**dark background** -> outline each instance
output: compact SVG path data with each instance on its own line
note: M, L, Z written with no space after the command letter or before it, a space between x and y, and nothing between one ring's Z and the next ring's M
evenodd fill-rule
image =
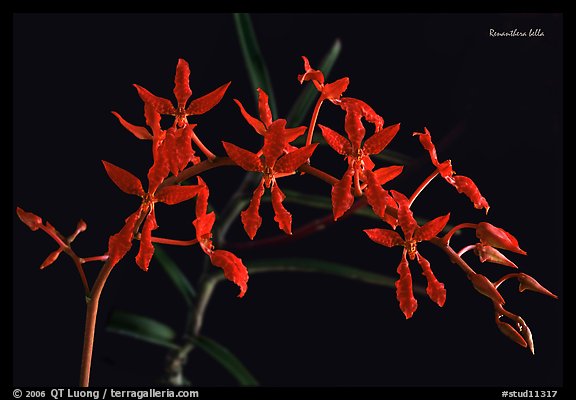
M301 55L307 55L315 67L336 38L341 38L343 50L330 78L351 77L347 95L365 100L390 124L402 122L402 129L390 147L418 159L428 157L411 133L427 125L439 147L440 160L451 158L457 172L473 178L492 207L487 218L443 181L435 181L414 204L416 214L431 218L452 211L451 223L489 221L513 233L530 256L509 255L522 269L561 297L559 302L531 292L519 293L513 281L501 287L509 310L525 317L537 343L535 357L498 332L489 301L474 291L464 275L437 248L424 244L419 247L448 291L443 310L422 296L415 316L407 322L398 308L394 290L333 277L291 273L251 276L246 297L237 300L237 288L229 282L219 285L208 308L203 333L230 348L264 386L493 386L546 387L563 385L562 192L562 15L554 14L254 14L253 20L271 75L281 117L285 116L301 89L295 76L302 71ZM56 246L45 234L31 232L15 218L16 205L44 217L67 235L83 217L90 228L73 243L81 257L104 253L108 236L121 228L123 219L139 205L137 198L124 195L109 181L99 160L105 159L144 177L150 163L149 143L139 141L121 127L109 111L116 110L132 123L143 124L142 104L131 84L136 82L158 95L172 99L174 69L179 57L190 62L193 99L229 81L233 82L222 102L211 112L195 119L198 134L215 153L223 155L220 139L257 151L259 138L243 120L231 98L238 98L254 113L253 97L231 14L134 15L18 14L14 15L13 80L14 100L13 161L13 384L17 386L60 386L77 384L84 322L84 302L79 280L71 261L63 256L44 272L37 267ZM154 261L148 274L137 269L131 252L115 269L103 294L96 335L92 385L152 385L162 373L165 349L105 331L106 319L114 309L150 315L182 331L186 308L174 288ZM280 247L236 252L245 260L273 256L312 256L394 276L401 250L383 248L366 239L360 230L383 225L371 219L351 218L305 240ZM192 353L185 374L197 386L235 385L234 378L201 351ZM159 236L191 238L192 204L158 208ZM243 175L239 170L228 168L205 173L216 209L222 206ZM389 186L410 193L433 169L427 162L407 165L406 177ZM199 248L169 249L192 280L197 274L202 260ZM282 180L280 186L329 196L329 187L309 176ZM343 172L343 161L322 147L316 163L337 177ZM343 133L343 113L326 103L318 121ZM495 38L488 35L490 31L542 29L544 38ZM325 213L287 204L294 217L294 228ZM494 280L511 270L492 264L480 264L470 255L466 257L476 269ZM279 233L267 202L261 207L265 223L256 238ZM238 223L229 234L231 242L248 239ZM454 240L454 246L471 243L471 233ZM93 280L100 266L91 263L85 267ZM412 267L415 282L425 284L416 264Z

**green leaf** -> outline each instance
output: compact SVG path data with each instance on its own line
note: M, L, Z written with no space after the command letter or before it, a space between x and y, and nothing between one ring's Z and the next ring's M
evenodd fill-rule
M284 202L306 206L312 208L327 210L332 210L331 197L307 194L292 190L284 189L283 191L286 196ZM355 210L353 214L359 216L380 221L380 218L368 207L364 206ZM423 218L423 217L415 216L416 221L421 226L432 219ZM452 229L455 225L447 224L442 232L446 233ZM272 201L269 195L265 195L262 199L263 203ZM459 230L455 235L460 234Z
M164 251L160 245L154 244L155 249L154 256L157 260L173 284L180 293L189 308L193 306L193 300L196 296L196 292L190 282L170 256Z
M376 285L392 288L395 288L395 283L396 279L388 276L367 271L347 265L339 263L310 258L277 258L273 259L262 259L244 262L250 274L269 272L286 272L290 271L299 272L320 273L332 275ZM414 292L420 294L425 294L425 289L415 284Z
M301 205L322 210L332 210L332 204L330 196L323 196L307 194L287 189L283 189L286 196L284 202ZM381 219L370 209L366 207L355 209L354 214L360 216L372 219L379 220ZM268 194L262 197L262 202L269 202L272 200Z
M304 88L289 112L287 119L287 125L293 127L300 125L309 112L312 106L319 95L319 93L315 87L311 82L308 82ZM340 54L342 48L340 39L336 39L329 50L322 59L319 69L323 72L325 79L327 79L334 65Z
M389 149L384 149L381 153L369 156L372 158L379 160L385 161L391 164L398 165L398 164L405 165L409 165L413 163L415 159L412 157L403 153Z
M169 348L179 348L175 342L176 334L174 330L165 324L148 317L143 316L132 313L121 311L113 311L108 320L107 330L110 332L121 334L154 344Z
M201 336L191 338L194 344L203 350L217 361L236 379L241 386L258 386L259 383L240 361L225 347L211 339Z
M261 88L269 95L269 103L272 113L273 119L277 119L277 110L270 77L266 64L260 49L249 13L234 13L234 20L242 51L246 67L247 68L254 92L256 103L258 99L256 89Z

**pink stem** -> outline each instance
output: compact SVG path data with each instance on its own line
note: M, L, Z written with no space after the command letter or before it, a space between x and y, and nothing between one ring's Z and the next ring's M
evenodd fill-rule
M468 245L462 249L457 253L459 257L462 257L462 255L469 251L474 249L477 246L473 245Z
M450 230L442 239L442 241L444 241L446 245L450 245L449 244L451 238L458 230L466 228L475 229L477 228L477 224L471 223L463 223L457 225Z
M438 175L439 175L439 171L437 169L432 173L421 183L410 197L409 200L409 206L410 208L412 204L419 195L434 178Z
M312 143L313 135L319 111L324 99L322 96L320 96L315 106L312 116L307 136L306 145L310 145Z
M193 141L207 158L210 160L208 161L213 161L216 157L202 142L193 131L192 134L192 139Z
M106 261L109 257L106 253L105 255L89 257L85 258L82 258L79 260L83 263L91 262L96 261Z

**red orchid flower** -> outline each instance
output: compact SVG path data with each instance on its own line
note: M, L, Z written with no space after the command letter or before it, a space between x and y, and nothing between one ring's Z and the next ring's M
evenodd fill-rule
M294 174L298 168L310 158L316 147L317 143L300 148L283 155L287 142L287 138L285 126L285 120L276 120L270 126L264 138L264 144L261 150L263 157L228 142L222 142L226 152L234 162L245 170L262 173L262 178L252 197L249 207L240 214L245 230L249 237L253 239L262 223L262 219L259 214L260 201L266 187L271 190L272 204L275 214L275 220L279 225L280 229L291 235L292 215L285 209L282 203L285 196L276 183L275 179Z
M200 115L205 113L211 109L220 102L231 82L225 84L213 91L199 98L193 100L187 105L189 99L192 94L189 84L190 69L188 64L184 59L179 59L176 69L175 80L174 79L175 86L173 92L177 101L177 107L174 106L170 100L156 96L141 86L134 84L142 100L153 107L156 112L165 115L171 115L175 117L174 125L178 127L182 127L188 124L187 117L193 115Z
M245 119L254 129L257 133L265 137L268 135L270 128L275 121L284 121L284 126L286 123L286 119L281 119L273 120L271 110L269 104L269 98L266 92L258 87L258 107L260 120L250 115L239 100L234 99L240 110L242 115ZM297 148L289 144L291 142L302 135L307 129L304 125L296 128L285 128L284 132L286 140L286 151L288 152Z
M175 175L185 168L190 161L194 165L200 163L200 158L195 155L195 151L192 147L192 141L195 141L202 150L204 146L194 132L195 124L188 124L183 127L177 127L173 126L166 130L162 130L160 126L161 115L150 105L146 103L145 110L146 123L151 129L153 134L143 127L133 125L124 120L117 112L111 112L117 117L121 124L138 138L142 140L153 140L153 154L155 159L160 156L169 161L167 168ZM211 152L203 151L209 156Z
M103 161L104 166L108 175L115 184L125 193L142 197L142 203L137 211L132 214L125 220L125 224L122 230L109 238L109 263L113 265L117 264L131 248L138 222L144 219L140 240L140 247L136 259L138 266L146 272L154 252L154 247L152 243L152 231L158 228L155 216L155 203L160 202L170 205L176 204L190 199L196 195L200 189L199 185L181 186L166 186L158 190L161 180L153 174L158 171L156 162L149 170L149 192L144 191L141 181L131 173L110 163Z
M312 81L316 88L320 93L320 95L313 110L312 117L308 130L306 141L306 145L311 144L316 123L319 112L324 100L328 100L335 104L339 104L343 92L347 89L349 82L349 78L345 77L334 82L325 84L324 81L324 76L322 72L311 68L309 61L306 56L302 56L304 63L305 74L298 74L298 81L302 84L306 81Z
M409 199L400 192L392 190L391 192L394 199L398 204L398 221L404 235L404 239L395 231L377 228L364 230L370 239L377 243L387 247L402 246L403 250L401 261L397 269L400 278L396 283L397 297L402 311L407 319L411 317L417 308L417 301L413 295L411 275L406 254L412 260L416 258L422 269L428 283L426 291L429 297L441 307L445 304L446 296L446 291L443 284L438 281L431 270L429 262L417 251L417 242L427 241L435 237L447 224L450 214L438 217L428 222L424 226L419 226L413 216L412 212L409 208Z
M223 250L215 250L212 241L212 228L215 221L215 214L213 211L207 214L209 191L208 187L202 179L198 176L198 183L199 189L196 202L196 218L193 222L196 232L197 239L202 249L210 258L212 264L217 267L222 268L225 277L239 286L240 290L238 297L243 297L247 290L248 272L241 259L229 251Z
M432 162L437 168L441 176L449 183L456 188L458 192L466 195L473 203L476 209L480 209L484 208L487 214L490 207L486 199L481 194L478 188L470 178L460 175L455 175L455 173L452 169L451 160L447 160L439 164L435 147L432 141L430 133L427 128L424 128L424 133L414 132L412 136L418 136L421 144L429 153Z
M378 154L390 143L399 130L401 124L396 124L377 131L362 144L366 131L362 122L363 114L360 108L351 107L346 110L345 129L348 135L348 139L328 127L319 124L322 134L328 145L340 154L345 156L349 166L342 178L332 187L332 200L334 217L335 221L342 216L351 206L354 198L350 188L354 187L356 195L361 195L364 190L368 202L378 216L395 226L395 222L385 211L387 205L396 206L386 190L382 189L381 185L393 179L402 172L403 166L393 166L372 171L375 165L370 158L370 155ZM360 181L366 183L363 189Z
M79 221L75 230L70 236L66 237L63 235L52 225L48 221L42 222L42 218L33 213L25 211L21 208L17 206L17 214L20 220L28 226L33 231L42 230L47 234L58 244L59 248L51 253L43 262L40 267L40 269L44 269L56 261L62 252L67 254L80 264L80 260L76 255L71 248L71 244L81 232L84 232L87 228L86 222L82 220Z
M311 68L308 58L304 56L302 56L304 63L305 74L298 74L298 80L301 84L306 81L312 81L316 88L321 93L319 102L326 100L328 100L338 105L342 93L347 89L349 82L349 78L345 77L337 80L331 83L324 84L324 76L321 71Z

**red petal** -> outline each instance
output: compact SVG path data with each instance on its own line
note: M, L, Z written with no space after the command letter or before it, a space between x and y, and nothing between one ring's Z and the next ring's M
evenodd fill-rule
M323 125L319 124L322 134L328 145L338 153L342 155L352 155L352 147L350 141L335 131Z
M302 135L306 132L307 128L306 126L300 126L302 127L290 128L286 128L285 131L285 137L287 142L291 142L293 141Z
M144 195L144 191L141 183L139 179L129 172L106 161L102 161L108 175L115 184L124 192L128 194L136 195L140 196Z
M173 175L177 175L179 172L179 164L177 155L179 150L176 144L176 136L175 138L176 127L171 127L166 131L166 135L163 144L163 151L162 155L168 163L170 171ZM163 177L159 177L161 181L166 176L161 176Z
M214 212L210 212L210 213L198 216L193 222L196 232L196 236L199 242L202 247L203 251L209 254L211 250L211 243L204 243L211 238L212 232L212 228L214 224L216 216Z
M416 310L418 305L416 300L413 294L411 274L406 257L406 252L404 252L400 263L397 269L397 273L401 276L395 283L397 300L399 301L400 307L406 318L407 319L411 318L413 314Z
M144 102L152 106L156 112L163 114L174 115L176 111L171 102L167 99L159 97L154 95L146 89L136 84L133 85L137 90L139 95Z
M194 197L200 191L201 187L197 185L191 185L187 186L167 186L159 190L154 196L156 200L162 202L166 204L171 205L177 204L188 200Z
M196 217L199 217L203 215L206 215L208 207L209 189L206 183L198 175L198 185L200 188L196 200L196 205L195 209Z
M485 198L481 195L479 190L473 181L469 177L459 175L455 175L453 178L455 182L454 186L457 188L458 192L464 194L473 202L476 209L480 209L484 208L488 214L489 205Z
M230 81L211 92L203 96L198 98L191 101L186 111L186 115L200 115L205 113L211 109L219 103L223 97L229 86L231 83Z
M427 241L435 237L438 233L442 231L448 222L450 217L450 213L436 218L428 222L421 227L417 228L414 234L414 239L417 241Z
M529 275L524 273L519 273L518 279L520 283L519 287L519 291L522 292L525 290L529 290L552 297L556 299L559 297L545 288L535 279Z
M333 185L331 193L332 203L334 216L334 220L336 220L342 216L352 205L354 201L354 197L351 192L352 181L354 173L353 167L349 166L346 172L340 181Z
M382 219L386 222L395 230L398 225L397 213L396 212L396 217L391 215L390 213L386 212L383 218ZM394 199L390 196L386 198L386 205L387 209L392 210L396 210L397 212L397 204Z
M480 262L484 263L485 261L496 263L514 268L518 268L516 265L495 248L491 246L485 246L481 243L477 243L474 249L474 253L479 256Z
M477 225L476 232L476 236L483 244L525 255L528 254L520 248L517 239L512 235L504 230L486 222L482 222Z
M319 84L324 84L324 77L322 72L311 68L309 61L306 56L302 56L303 62L304 60L304 64L305 74L298 74L298 80L301 84L305 81L312 80Z
M452 176L454 173L452 167L451 160L447 160L437 165L437 168L441 176L447 181L451 184L454 184L454 180Z
M418 262L422 268L423 274L426 278L428 283L426 291L431 300L432 300L436 303L441 307L445 304L446 296L446 291L443 283L439 282L433 273L431 269L430 264L426 259L417 252L416 255Z
M144 113L146 121L146 125L151 128L154 135L160 134L161 128L160 124L161 118L161 114L156 111L152 105L145 103L144 109Z
M271 110L269 104L269 98L265 91L259 88L258 89L258 110L259 108L260 119L264 124L268 128L272 123L272 115Z
M154 135L154 141L157 146L154 152L154 163L150 168L147 175L148 181L148 190L150 193L154 193L158 187L169 174L170 173L171 165L170 161L171 157L170 149L174 147L169 144L171 139L167 139L160 142L157 139L158 135ZM165 135L166 138L169 135Z
M347 88L349 84L349 78L345 77L331 83L325 84L321 96L326 99L331 100L339 100L342 94Z
M381 168L372 172L375 177L378 184L382 185L390 181L395 178L403 172L403 166L391 166L387 167Z
M122 126L123 126L135 136L140 139L145 140L152 140L152 136L146 128L139 126L134 125L129 123L125 120L116 112L112 110L112 114L118 119Z
M366 140L363 147L364 153L371 154L378 154L388 145L398 132L400 127L400 123L392 125L378 131L376 133Z
M140 209L125 219L125 225L119 232L109 238L108 247L108 264L112 267L116 265L126 254L132 246L132 242L135 225L141 214L141 210Z
M381 218L384 218L386 211L386 206L388 202L388 197L391 197L386 190L384 190L378 182L374 173L369 170L367 170L364 172L367 179L367 186L364 191L364 193L368 202L374 211L375 214Z
M390 191L395 201L399 204L398 213L398 221L406 239L408 240L412 238L412 236L418 225L415 219L414 219L412 211L409 208L409 201L407 197L401 193L394 190Z
M374 162L371 159L369 155L366 155L362 157L362 161L364 170L372 171L375 166Z
M525 322L521 317L518 317L519 321L518 320L517 325L520 331L520 333L525 340L529 349L530 349L531 353L534 354L534 344L531 332L528 326Z
M319 143L314 143L293 151L279 158L274 167L274 172L279 173L289 173L293 172L307 161L315 150L318 144Z
M354 111L350 111L346 113L345 122L345 130L352 145L354 151L361 148L361 143L364 137L366 132L361 120L362 115Z
M435 147L432 141L430 133L427 128L424 128L424 133L414 132L412 136L417 136L420 142L424 149L428 151L432 162L435 166L439 165L438 159Z
M278 224L280 229L286 233L290 235L292 234L291 229L292 219L292 215L284 207L282 203L285 198L284 193L280 189L277 184L273 184L271 188L271 196L272 204L274 211L275 215L274 219Z
M262 179L258 186L254 191L249 207L245 210L241 212L241 220L243 224L244 228L246 232L250 238L252 240L257 232L262 223L262 219L259 214L259 210L261 199L264 193L264 179Z
M505 322L500 321L498 317L497 320L497 326L500 331L506 336L513 341L525 348L528 346L526 342L522 336L509 324Z
M272 123L264 136L264 144L262 148L262 151L265 157L265 166L273 167L278 158L282 155L287 142L285 134L285 127L286 121L282 119L278 119Z
M472 275L467 276L471 281L475 289L480 293L489 298L494 302L501 304L505 304L505 301L489 279L483 275L479 274Z
M189 82L190 70L189 65L184 59L179 59L176 70L175 79L174 81L175 85L173 92L177 100L179 108L184 108L186 105L186 103L192 94L192 90L190 89Z
M43 269L47 267L57 260L57 259L63 250L64 249L60 248L59 249L51 253L43 262L40 267L40 269Z
M17 207L16 211L18 216L20 220L24 223L33 231L35 231L39 229L42 224L42 218L32 213L24 211L21 207Z
M384 246L389 247L399 246L403 246L404 241L397 232L386 229L374 228L372 229L365 229L364 231L372 241Z
M379 115L366 103L358 99L349 97L341 98L340 106L344 111L349 112L353 111L362 115L365 120L375 125L375 131L381 130L384 124L383 118Z
M263 170L263 166L261 161L259 157L255 154L249 151L239 147L231 143L226 142L222 142L226 152L232 161L233 161L242 168L248 171L253 171L258 172Z
M249 278L247 269L242 262L242 260L229 251L221 250L215 250L210 257L213 265L223 269L225 277L239 286L240 290L238 297L243 297L247 289L247 282Z
M151 240L152 235L152 231L158 228L156 220L153 206L145 221L142 228L141 233L140 244L139 251L136 257L136 263L142 270L147 271L151 260L153 256L154 252L154 247Z
M241 113L246 120L260 135L264 135L266 131L266 128L263 123L259 120L251 116L245 109L240 101L236 99L234 99L234 100L239 107L241 112Z
M197 164L200 162L200 158L195 155L195 152L192 147L192 137L194 133L193 129L196 125L191 124L187 124L184 128L177 131L175 138L176 153L176 157L178 161L178 173L184 169L185 169L188 163Z

